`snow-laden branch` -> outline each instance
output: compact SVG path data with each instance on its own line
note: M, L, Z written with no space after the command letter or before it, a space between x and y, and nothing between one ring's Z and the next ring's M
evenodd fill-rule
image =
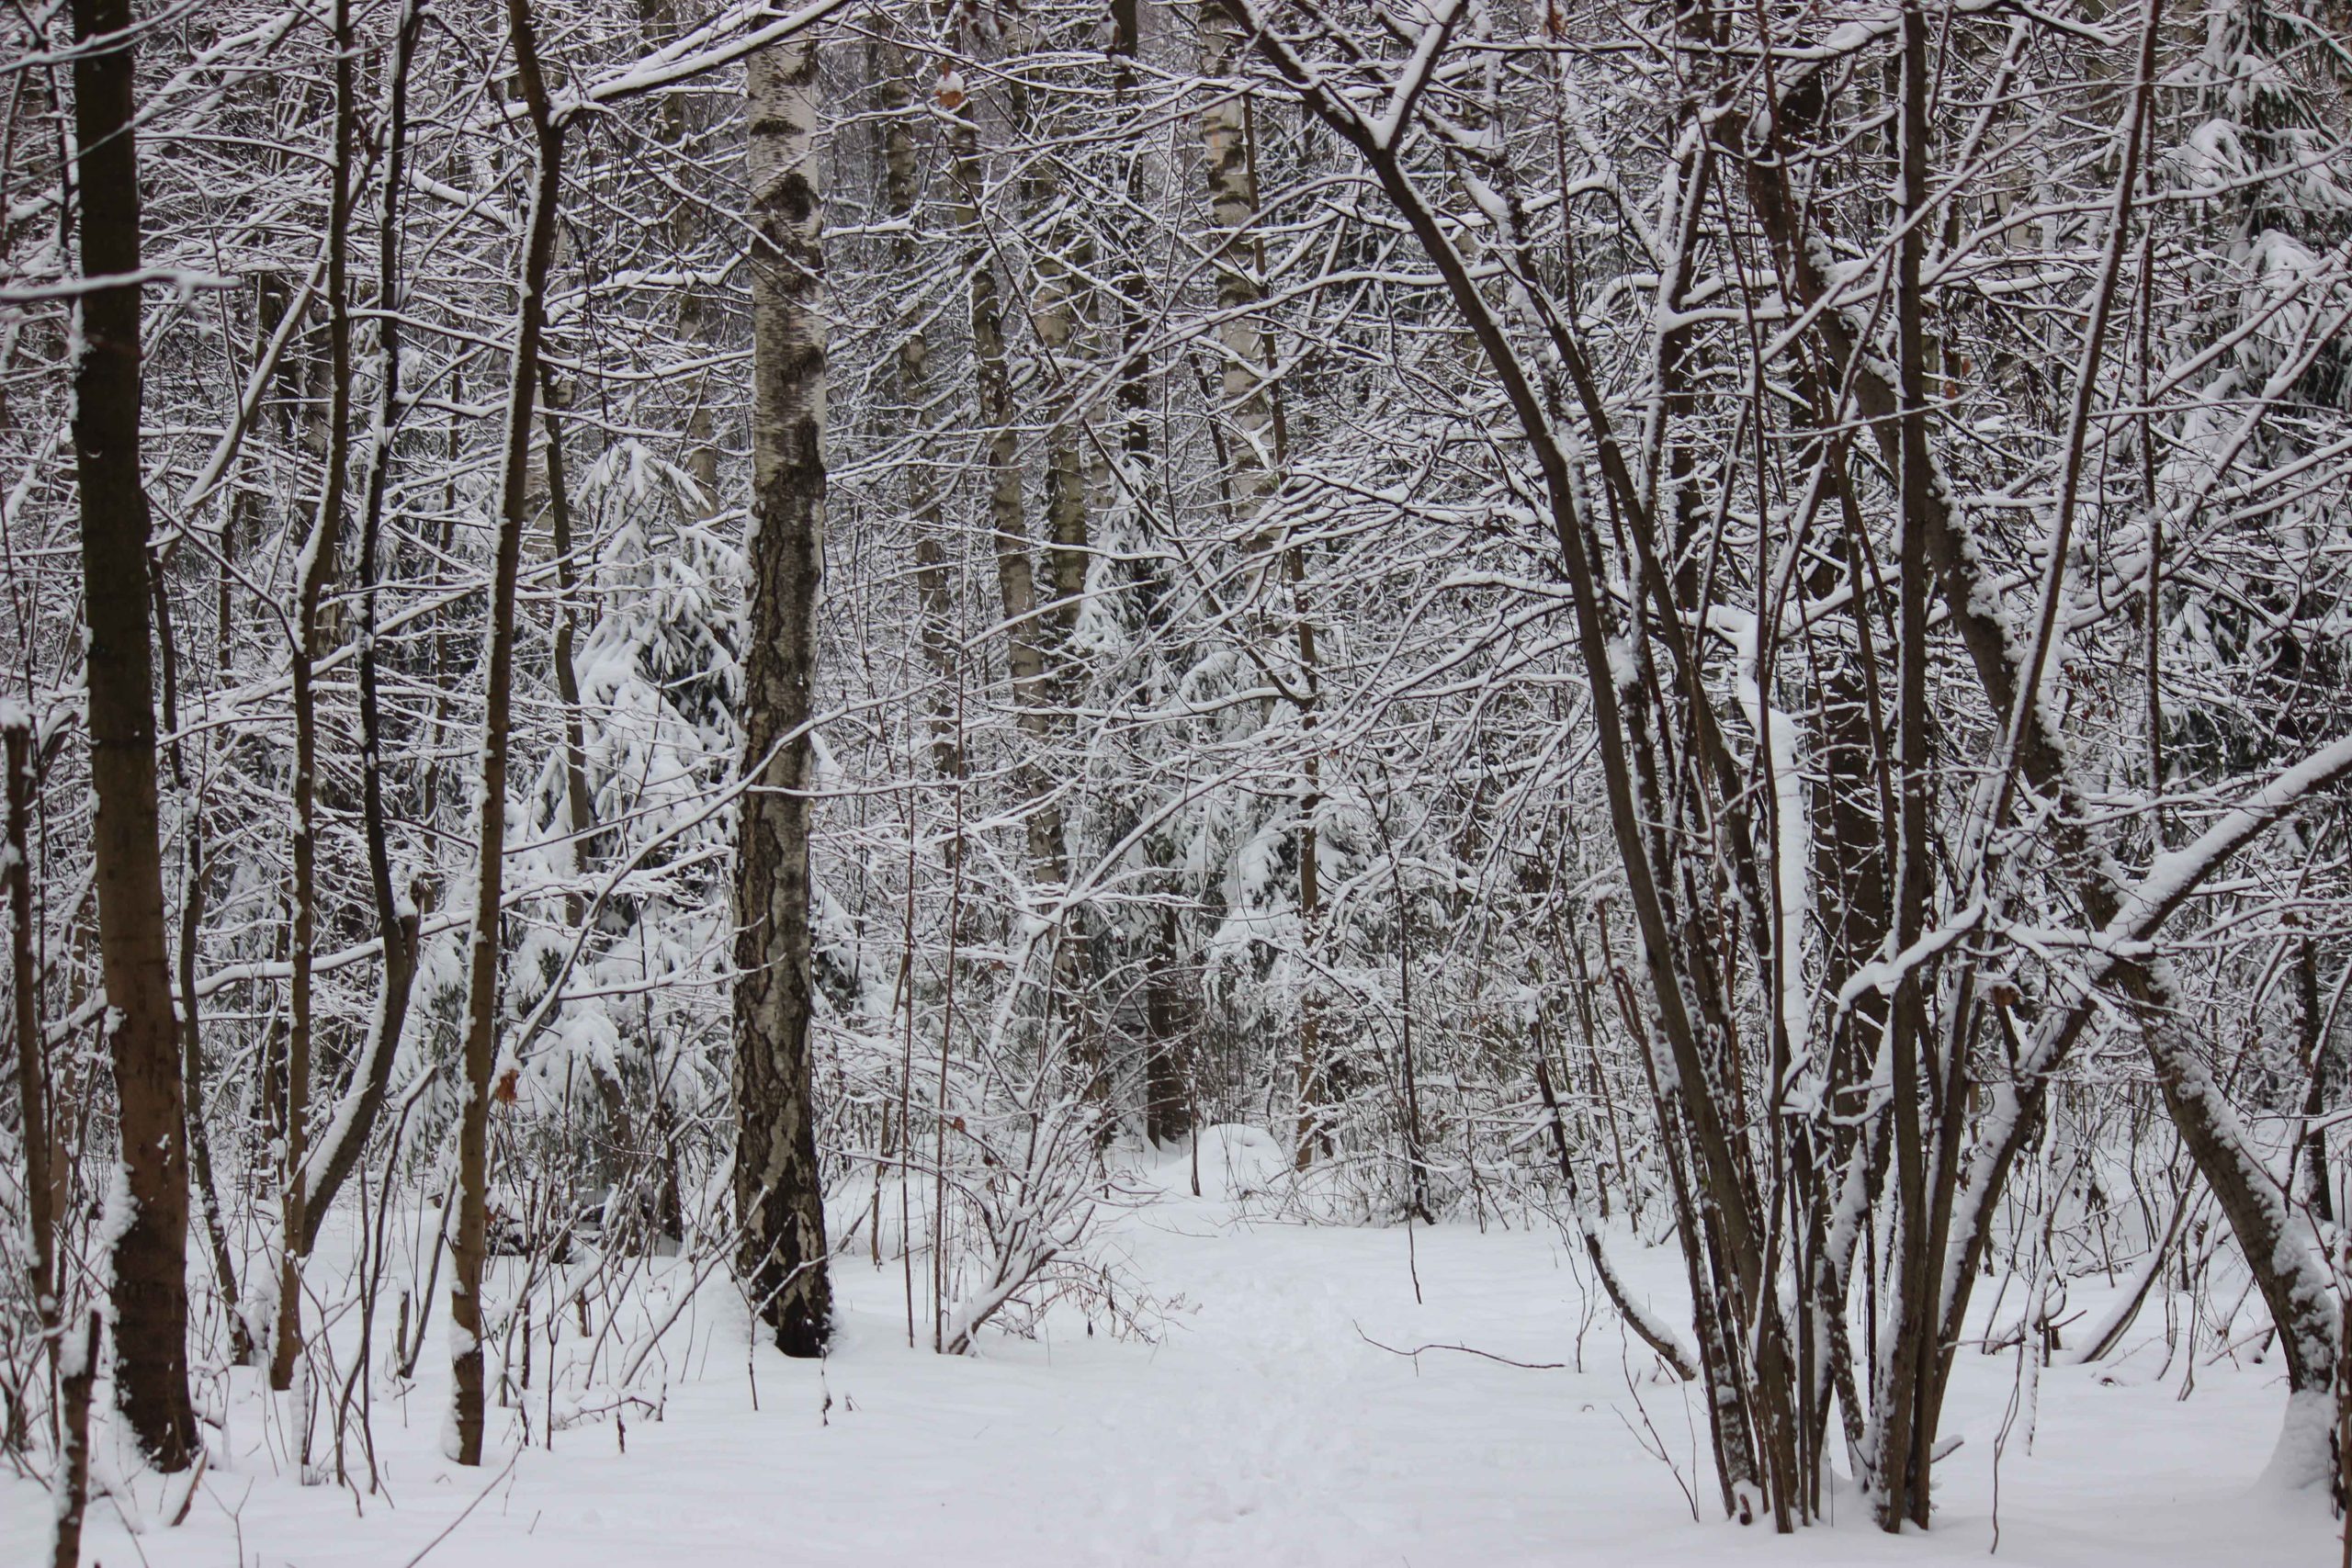
M1422 31L1413 53L1391 92L1386 108L1370 129L1375 144L1384 149L1394 149L1401 133L1410 122L1415 108L1458 21L1464 0L1448 0L1441 13Z
M791 14L776 17L769 0L748 0L628 67L596 79L567 102L559 102L556 118L561 123L589 106L613 104L727 67L768 46L788 40L847 8L854 0L818 0ZM773 19L746 32L737 33L764 16Z
M61 278L51 283L0 288L0 305L18 306L80 298L126 288L168 287L184 301L198 290L229 289L239 286L236 278L183 268L145 266L134 272Z
M2120 906L2098 934L2083 998L2045 1023L2019 1067L2020 1077L2035 1077L2050 1069L2081 1024L2074 1016L2091 1008L2091 987L2111 976L2121 964L2131 961L2136 946L2150 942L2172 914L2227 861L2314 793L2352 773L2352 737L2347 735L2273 777L2184 848L2155 856L2140 880L2121 890Z

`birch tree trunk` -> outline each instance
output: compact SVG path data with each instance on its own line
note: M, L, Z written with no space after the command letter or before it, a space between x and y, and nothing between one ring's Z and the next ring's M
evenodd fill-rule
M1238 446L1226 457L1234 509L1243 523L1253 523L1262 501L1277 484L1274 420L1266 371L1272 350L1261 320L1251 311L1261 299L1261 283L1250 266L1258 201L1248 97L1227 90L1216 97L1203 113L1204 171L1215 229L1216 296L1222 320L1217 331L1223 414ZM1243 38L1234 20L1212 8L1203 7L1200 17L1204 75L1222 82L1239 69Z
M1050 694L1031 544L1024 513L1018 423L1005 332L1005 283L987 225L984 165L979 143L976 107L960 79L950 77L939 87L938 105L956 119L952 134L960 223L968 240L969 304L980 423L988 434L989 509L999 590L1006 633L1006 660L1018 726L1029 750L1016 773L1019 790L1032 805L1027 819L1027 844L1034 874L1057 886L1067 881L1065 822L1036 759L1051 740ZM1016 100L1011 114L1016 125L1027 120L1026 108ZM1016 80L1010 91L1023 93Z
M99 944L107 1010L107 1033L119 1095L120 1167L109 1220L118 1399L139 1444L156 1469L175 1472L191 1464L198 1445L187 1380L185 1256L188 1198L180 1055L169 976L159 843L148 510L141 471L141 330L140 285L130 282L92 288L81 300L81 343L75 364L73 435L79 485ZM90 281L137 274L142 262L136 143L131 0L74 0L74 87L82 225L81 275Z
M821 107L816 41L804 36L768 45L749 58L745 83L753 332L749 629L741 720L746 771L757 781L742 798L736 881L735 1097L737 1143L733 1181L741 1234L738 1270L758 1314L786 1355L818 1356L830 1337L831 1294L812 1105L809 839L816 630L827 482L824 450L826 384L821 183L816 140Z

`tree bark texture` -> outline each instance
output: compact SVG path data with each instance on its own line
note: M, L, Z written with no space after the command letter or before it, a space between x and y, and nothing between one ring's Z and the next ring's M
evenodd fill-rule
M119 1096L120 1165L108 1212L118 1399L139 1444L157 1469L174 1472L190 1464L198 1446L187 1381L185 1254L188 1196L180 1054L170 983L159 845L149 537L150 513L141 473L141 324L138 285L95 288L83 299L73 433L80 495L99 947L107 1007L106 1030ZM90 280L135 274L141 267L141 209L134 133L134 62L130 0L74 0L73 14L78 51L73 69L81 205L81 274Z
M733 1178L741 1235L738 1269L756 1312L787 1356L818 1356L830 1336L831 1297L812 1103L809 837L816 628L827 483L825 461L826 334L823 312L822 196L816 140L821 105L816 42L803 36L768 46L749 57L745 85L753 332L749 633L741 717L746 770L755 781L742 800L736 878L735 1092L738 1141Z

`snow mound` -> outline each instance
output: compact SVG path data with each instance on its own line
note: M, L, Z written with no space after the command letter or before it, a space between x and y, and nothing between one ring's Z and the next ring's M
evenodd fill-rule
M1262 1193L1287 1177L1290 1163L1287 1152L1265 1130L1238 1122L1203 1127L1196 1136L1172 1140L1144 1152L1135 1175L1138 1185L1170 1198L1190 1198L1194 1192L1194 1173L1197 1168L1199 1196L1207 1201L1227 1202Z

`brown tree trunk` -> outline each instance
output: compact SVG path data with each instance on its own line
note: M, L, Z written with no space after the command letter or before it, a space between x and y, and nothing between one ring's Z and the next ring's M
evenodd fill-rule
M54 1360L60 1306L55 1291L55 1224L50 1168L51 1139L46 1043L40 1026L28 845L32 787L29 715L20 709L8 714L0 733L5 735L6 818L6 879L11 927L12 1020L25 1170L27 1221L31 1244L28 1280L38 1318Z
M2300 940L2296 971L2300 1054L2309 1074L2301 1115L2307 1129L2299 1140L2290 1178L2301 1179L2303 1198L2319 1220L2332 1225L2336 1220L2328 1167L2325 1131L2310 1127L2324 1115L2340 1073L2337 1052L2331 1049L2335 1032L2332 1019L2320 1009L2317 943L2307 936Z
M317 923L316 841L317 717L312 670L321 651L321 604L334 566L346 491L351 381L348 265L349 175L354 137L352 39L347 0L334 0L331 29L335 45L334 137L327 251L328 403L323 432L324 484L313 526L302 552L289 665L295 727L292 921L285 1120L281 1170L280 1271L269 1381L273 1390L288 1390L300 1344L301 1258L306 1233L303 1171L307 1147L313 1027L313 962Z
M82 1531L88 1488L88 1418L100 1343L100 1317L92 1311L83 1341L68 1357L60 1389L60 1450L57 1472L52 1481L55 1524L51 1557L53 1568L78 1568Z
M237 1270L227 1240L213 1164L204 1096L201 1008L197 988L197 957L207 897L204 850L204 799L201 791L182 811L183 872L176 964L185 1126L191 1176L191 1198L200 1216L228 1325L231 1359L239 1366L252 1363L254 1346L240 1296ZM185 793L188 786L177 704L177 661L168 595L163 586L164 561L160 553L150 574L161 678L161 716L164 731L173 737L167 753L174 787Z
M333 1200L361 1158L386 1097L415 974L421 912L397 887L391 867L384 801L378 652L375 638L379 545L392 455L392 439L401 413L399 317L392 311L400 294L400 200L404 182L407 82L422 23L424 0L405 0L396 33L379 235L378 399L364 488L357 558L361 621L358 643L362 814L371 890L383 952L381 990L348 1094L303 1167L301 1255L308 1256Z
M228 1325L231 1360L240 1366L253 1364L255 1349L250 1325L243 1312L235 1263L228 1241L215 1173L204 1101L204 1066L201 1009L197 994L197 949L207 897L200 825L187 824L179 946L177 955L181 1016L180 1024L186 1122L195 1201L200 1206L204 1232Z
M1923 213L1927 201L1928 26L1917 0L1903 6L1899 197L1905 220L1898 242L1895 289L1897 368L1901 403L1897 473L1901 492L1896 647L1897 824L1894 948L1907 952L1925 928L1932 875L1928 697L1928 511L1930 487L1920 271L1924 257ZM1927 1145L1921 1123L1920 1053L1928 1040L1926 983L1917 967L1907 972L1894 994L1891 1046L1897 1235L1891 1304L1896 1325L1892 1351L1879 1360L1873 1403L1881 1442L1874 1459L1877 1519L1885 1531L1899 1531L1906 1517L1926 1527L1928 1516L1928 1450L1933 1439L1933 1416L1922 1407L1933 1378L1935 1303L1928 1293L1940 1278L1928 1255Z
M803 37L770 44L750 57L745 83L753 333L749 635L741 717L746 771L757 781L741 804L736 891L738 977L734 993L736 1150L733 1179L740 1227L739 1271L757 1312L786 1355L818 1356L830 1337L831 1300L812 1092L809 838L817 612L826 501L822 196L816 137L821 105L816 41Z
M463 1055L466 1088L460 1131L457 1235L452 1244L451 1327L453 1407L451 1460L469 1466L481 1463L484 1433L484 1367L481 1300L487 1245L487 1123L498 1031L501 906L516 590L522 538L528 521L529 457L548 274L559 215L561 132L552 120L528 0L507 0L515 67L535 131L538 161L525 245L506 420L497 538L485 651L485 716L479 761L477 898L469 941L469 1001Z
M1146 1135L1155 1145L1185 1137L1193 1129L1192 1097L1183 1046L1188 1023L1178 968L1177 911L1164 905L1157 915L1146 961Z
M596 825L594 796L586 770L584 709L577 675L577 589L571 511L563 456L563 432L557 412L561 394L551 374L542 374L548 508L557 570L559 602L552 662L563 724L564 821L572 883L565 896L566 923L576 935L590 913L584 885L592 867ZM601 1179L611 1188L628 1179L637 1147L624 1084L615 1066L599 1056L589 1063L604 1125L604 1140L597 1162Z
M1182 954L1177 909L1163 906L1153 924L1147 953L1145 1041L1146 1133L1154 1143L1183 1138L1193 1130L1194 1098L1187 1043L1191 1024L1180 967ZM1136 513L1148 507L1151 463L1149 323L1144 306L1150 290L1142 265L1148 248L1139 234L1127 233L1120 249L1128 261L1113 290L1118 318L1121 361L1115 395L1119 424L1117 484ZM1140 53L1145 10L1141 0L1111 0L1111 59L1114 94L1120 105L1131 107L1137 96L1136 62ZM1149 195L1143 157L1130 151L1124 179L1131 212L1147 211ZM1147 616L1155 621L1162 586L1148 578L1140 584ZM1155 848L1152 889L1164 892L1172 879Z
M148 508L141 471L141 315L138 284L94 288L82 299L73 430L79 484L100 951L119 1106L123 1189L113 1227L111 1265L119 1399L149 1461L166 1472L187 1468L198 1448L187 1380L185 1253L188 1198L180 1055L170 986L159 845ZM141 210L135 146L131 0L74 0L74 87L84 278L95 280L135 274L141 267Z

